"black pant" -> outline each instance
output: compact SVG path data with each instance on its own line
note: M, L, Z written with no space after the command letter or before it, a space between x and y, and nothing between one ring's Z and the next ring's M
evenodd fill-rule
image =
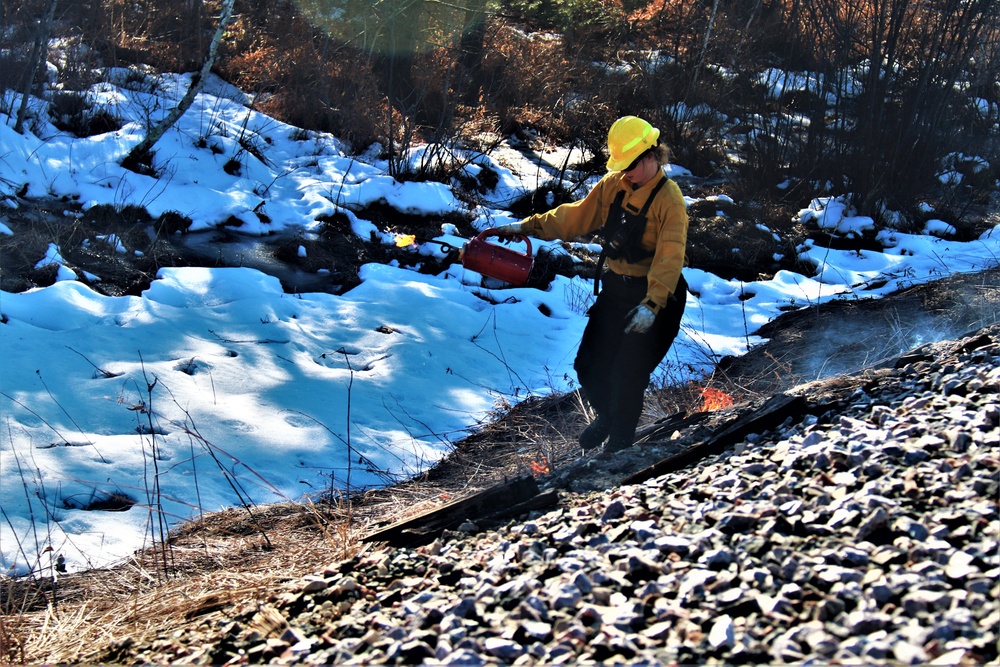
M644 333L624 334L628 313L645 298L647 290L646 277L632 278L607 271L602 278L603 288L588 314L589 318L574 364L584 395L600 418L609 420L611 425L610 438L631 442L642 412L645 392L652 373L665 356L678 333L686 301L687 285L682 275L676 292L656 317L653 326Z

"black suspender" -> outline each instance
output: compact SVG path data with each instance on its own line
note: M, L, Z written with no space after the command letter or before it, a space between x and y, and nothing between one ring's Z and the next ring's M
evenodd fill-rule
M618 193L610 208L604 231L604 242L598 259L594 285L594 291L595 297L599 292L599 285L609 246L617 242L623 245L628 243L626 226L629 224L624 220L625 214L622 204L625 194L624 190ZM651 205L659 192L668 180L664 174L655 186L638 214L629 214L631 224L637 224L640 220L642 225L634 242L637 247L646 224L646 215ZM625 252L633 250L630 248L622 248Z

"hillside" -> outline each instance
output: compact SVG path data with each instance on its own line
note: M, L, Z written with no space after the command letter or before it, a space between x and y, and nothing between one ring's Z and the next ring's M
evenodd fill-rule
M238 511L225 512L179 530L168 553L176 576L158 581L160 553L148 553L121 567L65 577L51 594L58 606L6 618L7 658L15 662L208 663L232 662L444 662L550 664L554 659L700 662L712 658L732 663L854 659L870 664L985 663L997 659L998 571L1000 448L997 403L1000 328L995 323L834 375L826 380L797 385L792 371L782 392L805 400L799 414L673 472L662 472L635 485L620 482L716 431L754 407L745 403L663 430L651 423L646 441L620 454L582 460L567 446L538 484L558 491L558 507L526 514L494 528L471 526L442 534L425 546L396 548L359 541L376 527L524 472L517 445L548 424L570 424L574 407L565 400L518 406L425 478L372 494L349 508L279 506L260 508L253 523ZM996 269L884 298L854 317L955 330L996 316L1000 293ZM812 354L804 344L814 323L795 313L776 322L773 345L729 366L729 380L745 387L762 380L762 359L783 360L791 371ZM844 306L814 312L817 321L845 320ZM946 310L933 294L959 305Z

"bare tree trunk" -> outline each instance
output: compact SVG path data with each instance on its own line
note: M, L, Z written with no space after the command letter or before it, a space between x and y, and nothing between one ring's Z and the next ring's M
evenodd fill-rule
M48 40L50 27L54 14L57 0L48 0L44 15L39 23L30 59L30 64L22 94L21 102L13 129L19 134L23 134L23 126L27 114L28 102L35 78L43 60Z
M701 48L689 88L689 91L693 91L696 87L706 58L719 7L719 0L713 0L711 12Z
M482 84L482 65L485 52L486 16L485 3L481 2L466 10L462 30L459 41L459 51L458 60L464 88L462 95L464 103L471 105L477 104Z
M202 19L202 0L188 0L188 20L190 24L190 29L194 32L195 38L195 48L200 52L203 44L202 39L201 21Z
M389 100L390 105L398 108L405 113L413 111L420 97L420 93L413 84L413 68L419 41L421 37L421 16L425 4L423 0L398 0L386 6L386 15L382 18L384 35L384 52L378 55L376 61L383 79L383 88Z
M235 0L224 0L218 26L209 48L209 52L200 71L193 76L191 85L176 107L168 113L164 119L157 125L150 129L145 139L132 149L120 163L124 167L139 172L149 161L152 148L157 142L177 121L191 106L195 98L205 85L205 81L215 62L218 49L224 35L225 30L232 16L233 7Z
M749 36L751 33L751 27L755 19L759 16L762 6L762 0L756 0L748 16L745 24L741 32L740 40L733 52L730 62L730 67L735 68L737 64L741 59L741 53L743 48L749 41Z

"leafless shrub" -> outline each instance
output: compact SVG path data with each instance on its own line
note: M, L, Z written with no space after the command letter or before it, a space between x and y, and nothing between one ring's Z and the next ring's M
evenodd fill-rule
M484 101L499 115L502 132L509 133L528 128L536 130L557 141L568 137L570 128L564 124L563 110L570 92L569 82L575 74L580 73L580 66L570 61L565 52L563 41L558 35L530 34L510 26L500 25L492 30L482 64Z
M737 278L748 282L758 279L761 274L773 274L780 262L775 256L784 253L785 247L768 225L752 210L734 207L725 202L701 200L690 206L687 252L690 265L716 274L726 279Z
M85 137L114 131L121 128L121 121L108 111L100 109L94 109L85 94L73 92L63 92L53 96L50 103L49 114L54 125L58 128L72 133L79 137Z

